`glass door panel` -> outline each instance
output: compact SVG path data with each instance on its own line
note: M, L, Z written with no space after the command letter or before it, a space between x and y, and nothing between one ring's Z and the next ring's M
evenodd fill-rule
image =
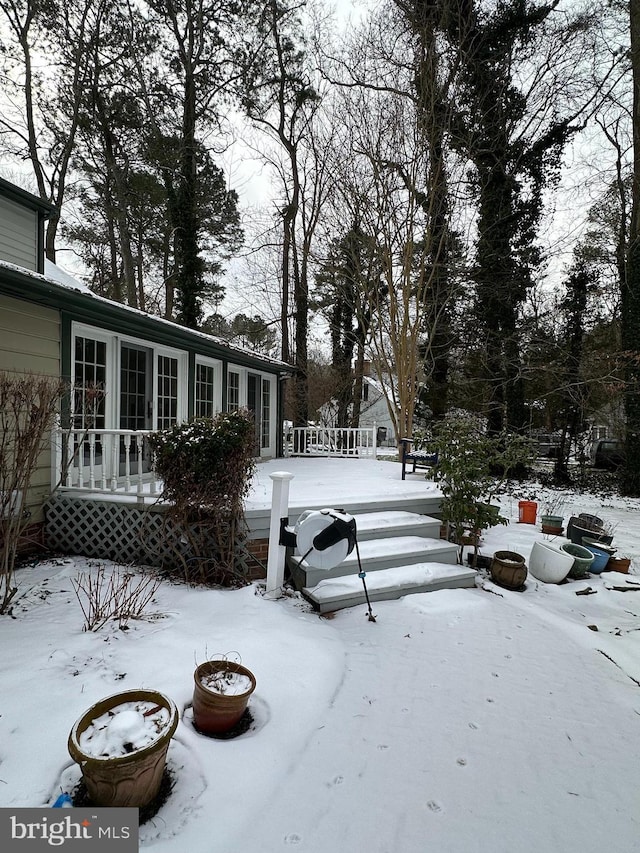
M249 412L253 415L254 421L254 455L260 456L261 422L261 377L255 374L249 373L247 377L247 407Z
M152 361L152 352L149 348L122 343L120 350L120 428L126 430L149 430L153 428ZM129 472L138 472L138 449L136 441L132 438L130 444L121 437L120 448L120 475L125 474L128 446ZM150 455L145 443L142 452L143 471L147 473L150 469Z

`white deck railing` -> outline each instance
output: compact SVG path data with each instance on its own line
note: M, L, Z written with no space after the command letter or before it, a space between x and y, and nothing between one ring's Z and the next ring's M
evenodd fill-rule
M154 496L161 492L161 484L151 466L151 457L146 439L151 431L141 431L106 429L54 429L52 437L52 489L79 490L95 492L124 493ZM292 429L285 443L285 456L376 458L378 430L374 427L364 428L303 427Z
M375 458L377 450L377 429L375 425L373 427L363 428L317 427L293 427L288 443L286 455L295 456L357 457L362 458Z
M57 429L53 431L52 446L52 488L76 489L100 492L118 492L154 495L159 493L158 480L151 466L149 449L146 440L149 431L94 429L79 429L65 430Z

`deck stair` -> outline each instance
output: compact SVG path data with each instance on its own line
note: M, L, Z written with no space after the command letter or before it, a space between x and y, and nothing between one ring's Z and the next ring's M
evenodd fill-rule
M457 564L457 546L439 538L440 519L403 511L355 513L359 551L371 601L396 599L404 595L447 588L471 587L475 585L476 571ZM362 581L358 575L359 569L356 548L341 564L329 570L317 569L307 564L299 554L290 554L288 562L294 584L321 614L366 602Z

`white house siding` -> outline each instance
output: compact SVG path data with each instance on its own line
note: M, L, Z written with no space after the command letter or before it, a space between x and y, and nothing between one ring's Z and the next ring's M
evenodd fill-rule
M378 380L364 375L363 380L363 399L361 403L359 422L360 428L370 428L375 424L378 428L386 430L386 439L378 442L384 446L395 447L396 443L393 423L389 414L387 402ZM364 393L365 387L369 390Z
M20 373L29 372L56 377L60 377L60 328L59 315L57 311L0 295L0 370ZM25 504L32 514L31 520L35 523L42 520L42 502L49 495L51 475L50 449L48 444L38 464Z
M32 271L37 271L37 257L38 243L37 238L38 218L37 213L0 196L0 259Z

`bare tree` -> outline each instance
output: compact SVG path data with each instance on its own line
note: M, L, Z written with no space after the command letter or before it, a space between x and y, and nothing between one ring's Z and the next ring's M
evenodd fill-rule
M0 143L5 151L17 158L31 163L39 196L56 206L46 225L45 250L47 258L55 262L56 238L62 206L67 196L70 166L81 116L81 106L87 89L91 87L94 75L93 57L101 22L110 10L113 0L72 0L52 4L38 0L0 0L0 12L10 38L2 55L2 77L9 108L0 118ZM40 61L44 56L46 71L42 71Z
M360 323L366 321L374 363L385 394L397 440L412 434L418 400L426 387L437 416L446 409L446 387L450 344L449 312L458 279L452 269L452 210L449 177L453 162L447 152L450 129L446 93L451 78L427 11L425 28L416 33L404 18L405 12L386 7L365 22L346 56L335 58L328 76L342 88L342 124L346 130L334 139L336 170L342 190L335 219L352 222L349 207L355 208L361 229L370 236L372 257L369 267L376 272L365 295L366 307L360 311Z
M627 257L626 281L622 293L622 346L626 359L626 379L625 402L626 426L626 463L621 484L626 494L640 496L640 275L640 0L629 0L631 61L633 80L633 105L632 120L633 142L633 189L631 219Z
M313 81L305 50L305 41L299 6L268 0L263 7L256 33L256 60L246 69L244 84L244 105L249 117L278 147L280 153L265 154L278 176L278 213L281 224L281 261L280 272L282 299L281 308L282 359L295 363L293 419L297 425L305 424L308 419L308 340L310 265L314 238L326 190L328 176L324 154L325 142L317 115L321 100L319 92ZM289 312L294 316L294 341L292 347L289 335Z

